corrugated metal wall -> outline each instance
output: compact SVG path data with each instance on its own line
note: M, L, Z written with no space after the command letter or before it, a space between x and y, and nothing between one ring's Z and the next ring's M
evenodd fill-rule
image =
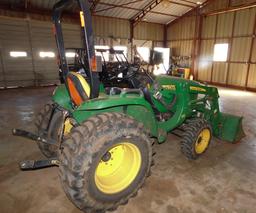
M5 79L5 82L0 83L9 86L13 86L17 85L25 86L29 86L34 84L35 73L33 71L31 49L31 45L29 37L29 30L27 22L22 20L14 20L16 21L0 18L0 27L1 53L3 65L4 76L1 77ZM28 57L24 58L14 58L10 57L10 51L14 50L19 51L24 51L28 52Z
M172 56L180 56L188 58L188 59L185 63L189 66L191 66L192 61L191 59L193 54L194 40L195 35L196 17L184 17L178 22L167 29L167 37L168 41L167 43L169 48L171 48L171 52ZM180 61L180 63L184 63L185 62L184 61Z
M246 88L256 88L256 32L254 32L256 19L256 7L237 11L232 11L214 15L206 15L202 16L202 22L201 33L195 38L195 24L196 16L185 19L184 18L169 27L168 34L169 45L173 50L173 55L182 55L187 54L193 55L194 48L193 41L197 41L200 37L200 42L196 43L200 49L196 58L198 62L196 68L198 80L210 82L230 86L234 86ZM228 6L229 2L231 7L256 2L254 1L249 1L235 0L231 1L225 0L214 0L201 10L202 15L218 11ZM213 62L214 43L228 43L229 47L228 58L227 62ZM184 47L187 47L187 51L184 51ZM191 33L187 33L188 30Z
M124 39L129 39L130 37L130 25L129 20L120 19L95 16L93 18L93 24L94 32L95 36L102 37L114 37Z
M48 21L43 21L20 18L13 18L0 16L0 87L33 86L58 83L58 71L56 61L56 57L52 58L42 58L38 55L40 51L52 51L57 53L54 37L52 31L52 25L48 18L44 19ZM111 18L99 17L93 17L93 25L95 37L95 41L97 45L124 45L128 47L128 53L129 59L131 54L130 29L130 24L128 20ZM135 39L145 42L149 41L155 43L156 46L162 46L163 34L163 25L146 23L142 23L137 25L134 32ZM65 43L65 47L81 47L80 28L79 24L73 24L63 24L63 28ZM28 55L23 58L16 58L10 57L10 51L26 51Z
M151 23L144 22L140 22L139 24L135 26L134 33L134 39L146 40L159 41L163 41L164 35L164 25Z
M57 53L54 37L52 31L52 26L50 23L31 20L21 20L17 19L1 18L0 21L0 29L1 27L0 36L1 47L0 49L2 62L1 71L1 86L9 87L20 86L32 86L58 83L58 71L56 62L56 58L42 58L39 56L39 52L52 52ZM66 41L66 47L81 47L80 30L79 25L65 24L63 26L64 38ZM10 51L23 51L27 52L27 57L17 58L10 57Z

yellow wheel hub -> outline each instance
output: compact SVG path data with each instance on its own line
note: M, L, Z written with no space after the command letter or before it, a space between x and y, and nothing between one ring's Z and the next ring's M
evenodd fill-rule
M211 136L211 133L209 129L203 129L199 135L195 144L195 150L197 154L202 154L207 148L209 144Z
M108 194L112 194L120 192L128 187L134 180L138 174L141 166L141 154L137 146L128 142L124 142L116 145L107 151L101 159L96 169L95 176L95 182L98 189L104 193Z
M64 136L70 133L71 130L73 126L70 121L71 120L67 118L65 121L64 126Z

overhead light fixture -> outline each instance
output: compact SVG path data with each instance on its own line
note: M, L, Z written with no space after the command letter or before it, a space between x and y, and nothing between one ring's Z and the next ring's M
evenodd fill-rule
M203 3L199 1L195 3L198 5L201 5Z
M55 57L55 53L53 52L39 52L39 56L42 58L54 58Z
M10 54L11 57L27 57L27 52L23 51L11 51Z
M69 58L74 58L76 55L76 53L74 52L66 52L66 57Z

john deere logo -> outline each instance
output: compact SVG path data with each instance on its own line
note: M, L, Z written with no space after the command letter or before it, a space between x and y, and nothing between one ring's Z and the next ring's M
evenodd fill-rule
M194 86L190 86L190 90L201 92L205 92L207 91L203 88Z
M163 88L167 90L176 90L176 86L174 85L162 85Z

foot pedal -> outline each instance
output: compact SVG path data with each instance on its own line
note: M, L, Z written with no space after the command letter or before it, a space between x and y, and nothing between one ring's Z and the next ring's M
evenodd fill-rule
M44 160L27 160L20 162L20 169L23 170L32 170L46 168L46 167L59 166L59 160L55 159L46 159Z

